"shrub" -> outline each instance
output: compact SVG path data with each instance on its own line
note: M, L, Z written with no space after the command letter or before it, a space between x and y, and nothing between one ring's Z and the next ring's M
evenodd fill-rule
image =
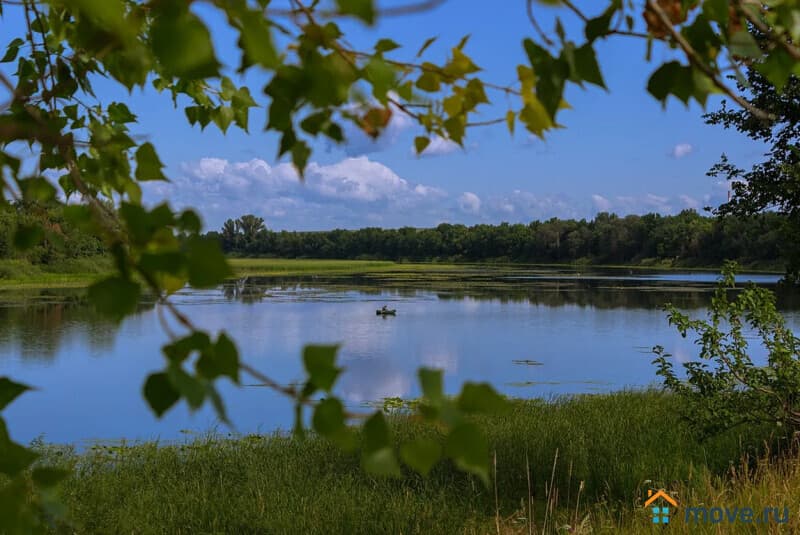
M800 429L800 341L786 325L784 318L776 309L774 292L749 284L734 295L736 264L727 262L713 297L706 319L692 319L671 305L666 305L670 323L676 326L682 337L694 332L700 349L699 360L685 363L686 380L679 378L667 353L659 346L655 347L657 374L663 377L666 386L687 400L685 415L696 430L707 436L739 425L773 423L790 434ZM767 354L765 363L754 362L752 345L749 338L757 337Z

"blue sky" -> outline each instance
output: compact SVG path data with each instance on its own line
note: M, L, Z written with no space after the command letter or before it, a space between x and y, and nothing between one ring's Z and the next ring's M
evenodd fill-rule
M548 217L591 217L600 210L623 214L651 212L673 213L685 208L719 204L726 197L727 187L704 175L724 151L734 162L746 165L758 159L764 149L736 133L703 124L701 108L670 101L666 110L645 92L647 78L657 65L644 63L645 42L620 38L599 44L598 55L609 90L570 88L566 97L574 109L563 112L559 119L566 128L549 134L544 141L533 138L520 128L512 138L503 125L471 130L464 150L440 141L433 144L433 154L417 158L410 149L419 129L397 114L385 136L374 144L354 130L348 146L316 145L306 183L300 185L287 164L276 161L277 136L259 130L265 122L265 109L250 110L251 135L232 128L225 137L213 128L202 131L187 124L181 110L174 110L169 95L160 95L150 88L130 95L107 81L97 86L100 99L126 101L140 120L136 133L156 144L172 183L147 186L147 198L151 203L166 197L177 207L194 206L203 214L207 227L216 228L227 218L250 212L264 217L270 229L355 228L365 226L431 226L443 221L468 223L525 222ZM505 84L514 81L516 64L527 63L520 41L534 34L521 0L488 3L476 0L451 0L430 13L388 19L369 29L355 22L345 24L349 43L367 50L378 38L389 37L404 45L393 57L409 60L427 37L439 36L427 54L440 62L465 33L472 35L466 50L484 70L484 80ZM222 62L233 68L239 63L233 33L209 7L197 10L211 27ZM569 34L580 42L580 31L568 13L553 8L540 8L542 26L553 29L553 14L562 14ZM247 83L261 105L268 103L261 92L267 77L254 72L245 79L233 76L236 83ZM484 109L485 119L501 116L508 107L504 95L492 93L493 106ZM670 58L670 51L655 48L654 61ZM720 99L712 98L707 109L717 109ZM2 25L14 25L13 16L7 16ZM383 0L383 6L402 2Z

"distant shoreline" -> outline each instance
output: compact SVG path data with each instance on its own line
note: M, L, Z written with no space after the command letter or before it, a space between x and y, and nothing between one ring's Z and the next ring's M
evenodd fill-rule
M537 263L498 261L473 262L419 262L415 261L403 262L380 260L289 259L283 258L246 258L238 257L229 258L237 277L254 276L272 277L276 276L354 275L387 272L420 273L431 271L451 271L482 266L513 269L526 268L563 269L575 270L588 269L626 269L638 271L668 271L717 272L722 266L694 266L652 261L635 264L594 264L587 262L565 263ZM109 257L89 257L70 263L63 262L55 265L36 265L20 260L0 260L0 291L5 290L41 288L86 288L95 281L113 273ZM783 274L783 269L778 265L761 265L751 266L743 265L741 270L748 273L769 274Z

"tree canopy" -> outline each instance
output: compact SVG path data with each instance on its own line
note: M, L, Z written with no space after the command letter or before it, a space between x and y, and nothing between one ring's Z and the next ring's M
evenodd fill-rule
M781 92L757 69L749 66L746 70L746 78L738 82L739 89L748 93L748 101L753 106L769 112L770 120L762 121L748 109L732 108L725 106L704 116L707 123L735 129L754 140L765 143L767 147L764 160L747 169L742 168L730 161L726 155L709 171L709 175L723 178L731 183L732 197L718 209L718 213L745 216L767 211L775 211L788 215L784 229L785 253L789 262L787 269L787 278L800 283L800 248L796 239L800 229L800 155L797 150L800 138L800 81L796 75L789 76Z
M592 220L553 219L522 224L477 225L471 226L443 223L434 228L405 227L397 229L370 228L308 232L272 231L263 226L263 219L250 215L225 222L220 232L211 232L206 235L218 239L225 252L232 255L295 258L478 261L505 261L535 263L573 263L618 264L667 262L685 266L722 266L725 260L735 260L745 265L778 266L783 260L783 230L787 219L773 212L754 217L704 217L691 209L671 217L655 214L619 216L602 212ZM256 232L242 223L254 218L262 224Z

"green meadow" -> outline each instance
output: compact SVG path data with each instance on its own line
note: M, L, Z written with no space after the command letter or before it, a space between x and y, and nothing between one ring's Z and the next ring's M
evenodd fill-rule
M313 436L301 441L285 433L246 436L210 435L176 443L97 445L79 453L69 447L37 445L44 454L44 462L72 468L74 473L59 489L70 516L51 527L56 533L510 533L603 532L652 533L651 513L642 506L648 488L667 488L681 502L669 531L679 533L719 533L720 526L684 524L681 507L693 505L731 506L749 504L791 508L789 523L778 527L787 533L800 529L800 470L797 456L790 454L777 461L766 452L791 447L768 427L735 429L705 442L698 441L678 415L677 399L656 390L561 397L550 400L515 400L510 414L477 419L491 443L493 473L489 487L447 463L437 466L427 478L407 471L399 479L371 477L360 467L358 452L345 453L323 439ZM440 437L440 432L395 410L392 414L396 440L421 435ZM725 532L751 532L744 526L724 526Z
M685 268L670 265L596 266L585 264L555 264L477 263L401 262L374 260L289 259L275 258L232 258L228 259L236 277L255 276L294 276L374 274L378 276L396 274L408 276L423 275L427 278L437 274L446 279L451 274L461 272L479 272L485 269L496 269L519 270L545 268L589 269L594 268L626 268L634 271L644 269L672 270ZM0 289L35 287L84 287L104 276L112 274L113 268L110 258L102 256L61 260L51 264L33 264L23 259L0 259ZM762 269L753 269L748 271L776 272L761 265ZM717 268L692 269L696 271L718 271Z

